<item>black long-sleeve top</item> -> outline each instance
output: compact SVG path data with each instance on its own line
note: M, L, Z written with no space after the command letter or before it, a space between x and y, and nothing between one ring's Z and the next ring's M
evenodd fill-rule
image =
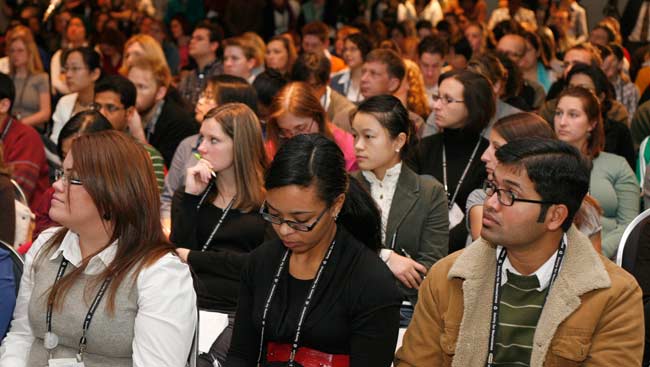
M201 205L200 210L196 209L201 197L185 193L182 188L176 192L172 202L172 228L170 239L176 246L189 249L188 262L194 274L199 307L224 312L236 312L241 271L250 252L269 238L274 238L274 232L256 211L243 212L233 208L228 213L205 253L200 251L217 223L222 216L223 210L206 201Z
M196 123L192 114L185 110L175 99L170 93L165 99L160 115L156 121L154 130L150 137L148 137L148 142L161 153L166 167L170 167L176 149L182 140L189 136L196 134L199 129L199 124Z
M481 142L459 191L455 201L465 215L467 197L475 189L481 187L486 177L485 165L480 158L489 142L478 134L461 129L444 129L442 133L431 135L421 140L414 153L407 162L416 173L422 175L431 175L444 185L443 175L442 150L444 144L446 151L448 187L449 197L453 196L461 176L479 139ZM464 220L450 230L449 241L449 253L464 248L468 234Z
M317 286L301 332L299 345L332 354L350 354L350 367L389 367L393 359L399 325L399 307L401 303L401 296L395 284L392 274L376 253L367 248L340 226L336 236L336 242L329 261ZM235 320L235 326L226 366L231 367L255 366L258 357L263 309L275 274L286 248L278 239L264 244L252 252L242 274L242 279L239 303ZM288 260L268 312L264 346L270 341L292 344L297 326L299 315L312 281L297 280L288 273ZM263 358L261 366L268 366Z

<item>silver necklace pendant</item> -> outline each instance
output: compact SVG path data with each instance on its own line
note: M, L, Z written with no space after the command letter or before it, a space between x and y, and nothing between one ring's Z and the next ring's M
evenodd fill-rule
M56 348L58 345L59 339L57 335L52 332L46 332L44 336L44 340L43 345L44 343L44 348L48 350L52 350Z

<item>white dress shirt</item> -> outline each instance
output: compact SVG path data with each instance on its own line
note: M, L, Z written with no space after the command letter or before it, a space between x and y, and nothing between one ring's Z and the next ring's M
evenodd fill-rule
M386 244L386 230L387 222L395 191L398 179L401 172L402 163L400 162L386 171L383 180L379 180L372 171L362 171L362 173L365 178L370 184L370 192L372 197L381 210L381 229L382 241L388 248L390 244Z
M133 354L132 358L134 367L145 366L165 366L184 367L188 357L197 321L196 295L194 291L189 267L176 256L170 253L161 258L153 264L141 270L136 281L138 300L138 310L134 324L134 339L132 343ZM34 243L26 255L25 264L10 330L0 348L0 367L25 367L34 338L28 317L28 308L33 287L33 263L40 249L60 228L52 228L43 232ZM61 254L75 267L79 267L82 261L78 235L69 230L59 247L49 259L54 259ZM113 243L90 260L83 274L92 275L97 274L104 270L113 260L117 250L117 243ZM42 322L46 322L44 314Z
M342 85L342 89L345 93L344 96L351 102L356 103L363 102L364 98L360 91L360 85L354 86L351 80L351 70L348 68L336 73L336 75L341 75L338 81L338 85Z
M549 286L555 263L558 253L557 249L550 258L539 268L533 273L527 276L536 276L540 285L536 290L541 292ZM523 275L513 267L507 255L502 267L501 286L507 281L507 271L517 275ZM500 253L503 248L502 246L497 246L496 251L496 257L498 258ZM564 243L567 244L567 238L565 233L563 239Z

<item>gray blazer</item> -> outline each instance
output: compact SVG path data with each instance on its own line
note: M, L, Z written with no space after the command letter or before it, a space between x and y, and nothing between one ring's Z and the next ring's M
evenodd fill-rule
M442 185L434 177L427 175L418 175L404 163L401 169L386 226L385 248L390 248L394 238L395 250L399 255L403 249L412 259L423 265L428 269L437 261L448 254L448 246L449 226L446 194ZM407 288L397 279L398 286L404 296L414 305L417 301L417 290ZM359 171L355 176L366 189L370 191L370 184Z

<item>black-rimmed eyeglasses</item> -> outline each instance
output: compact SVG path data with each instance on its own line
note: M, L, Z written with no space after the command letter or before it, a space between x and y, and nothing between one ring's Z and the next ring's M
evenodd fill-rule
M327 207L319 214L317 218L312 224L308 224L287 220L278 216L270 214L267 210L266 203L263 203L259 211L259 212L264 220L273 224L277 225L281 225L285 223L291 228L298 231L305 232L310 232L317 225L329 208Z
M549 205L556 204L553 202L527 199L517 198L515 194L512 191L498 188L494 182L487 180L483 184L483 189L489 198L496 193L499 203L505 206L512 206L516 202L521 202L541 204Z

